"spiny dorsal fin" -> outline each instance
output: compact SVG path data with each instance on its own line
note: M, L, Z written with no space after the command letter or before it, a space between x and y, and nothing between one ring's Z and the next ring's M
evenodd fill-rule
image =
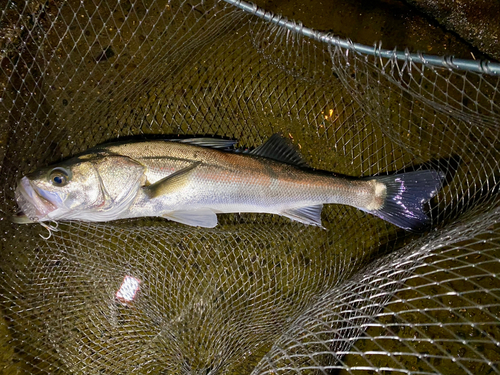
M208 147L218 149L224 149L233 147L238 141L232 140L221 139L215 138L210 138L196 138L176 139L172 139L168 141L184 143L194 145L202 147Z
M294 149L293 145L279 134L275 134L270 137L268 141L263 144L250 152L250 154L267 158L301 167L307 167L307 165L300 154Z

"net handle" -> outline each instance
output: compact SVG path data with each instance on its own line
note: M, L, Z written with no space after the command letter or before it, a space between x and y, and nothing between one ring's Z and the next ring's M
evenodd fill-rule
M361 54L370 55L389 59L394 58L398 60L415 62L427 65L442 67L454 70L459 70L475 72L491 75L500 75L500 64L483 60L476 60L455 58L451 56L442 56L430 55L419 53L410 53L408 50L402 51L383 49L376 45L372 47L356 43L346 39L341 39L330 34L308 28L299 23L289 20L283 17L264 10L251 3L241 0L224 0L224 1L264 20L270 22L315 40L331 45L355 51Z

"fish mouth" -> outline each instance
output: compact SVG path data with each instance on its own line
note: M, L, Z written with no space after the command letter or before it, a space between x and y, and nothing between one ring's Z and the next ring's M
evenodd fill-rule
M58 208L51 203L51 202L41 196L38 192L38 190L27 177L23 177L18 184L15 192L15 196L19 209L19 211L12 217L12 221L16 223L23 224L36 222L50 220L47 216L52 212Z

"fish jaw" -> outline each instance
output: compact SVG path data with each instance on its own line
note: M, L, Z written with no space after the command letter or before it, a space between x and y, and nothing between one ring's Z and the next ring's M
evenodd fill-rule
M13 220L18 223L28 223L51 220L49 216L52 213L57 210L57 207L48 200L42 197L27 177L23 177L20 181L15 192L15 199L22 213L14 216Z

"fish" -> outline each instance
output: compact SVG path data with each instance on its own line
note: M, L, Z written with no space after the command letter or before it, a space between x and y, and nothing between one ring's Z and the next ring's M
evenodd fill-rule
M425 206L442 188L445 175L441 171L426 169L409 172L358 178L339 176L332 172L316 170L309 167L290 141L276 133L260 146L250 151L230 150L237 141L212 138L173 139L108 143L90 149L65 161L40 169L21 178L15 190L15 197L19 210L12 220L18 223L37 223L67 221L106 222L114 220L143 217L160 217L190 226L213 228L219 223L216 215L226 213L264 213L280 215L301 223L323 228L321 214L324 204L338 204L352 206L408 231L419 231L431 224Z

